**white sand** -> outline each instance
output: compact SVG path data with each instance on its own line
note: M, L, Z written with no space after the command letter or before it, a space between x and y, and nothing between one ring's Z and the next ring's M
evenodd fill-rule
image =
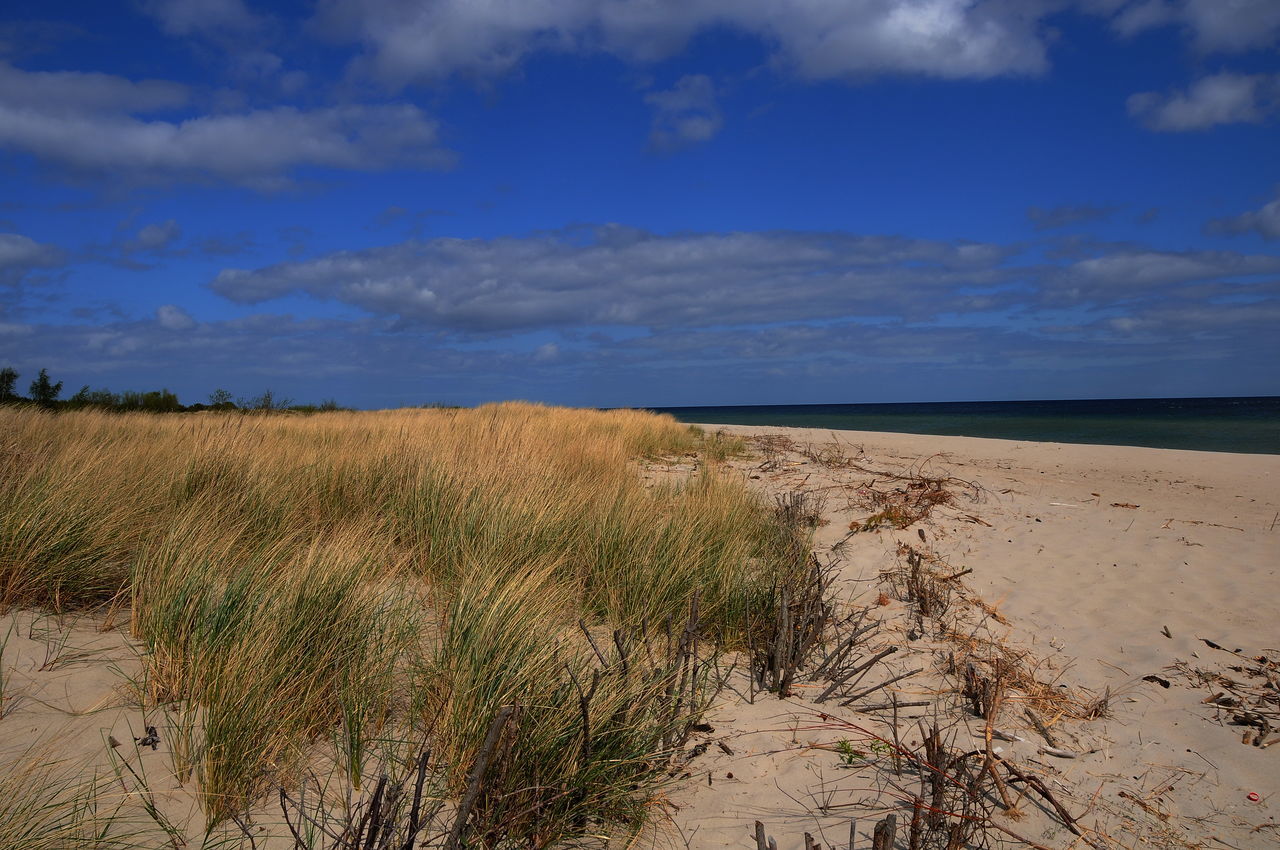
M1047 659L1045 674L1099 693L1111 688L1111 718L1063 726L1082 749L1100 749L1071 761L1038 754L1040 739L1016 710L1001 722L1028 738L1028 743L1003 744L1007 754L1041 774L1104 846L1276 846L1279 842L1280 746L1263 749L1241 744L1242 727L1219 724L1202 700L1213 693L1165 670L1178 659L1219 670L1242 659L1206 645L1200 638L1252 655L1280 656L1280 456L1234 454L879 433L737 426L703 426L742 435L783 434L798 444L846 444L866 468L903 469L925 463L930 475L952 475L981 486L981 498L941 508L922 524L929 548L958 569L973 568L963 580L1010 621L1009 640ZM713 750L693 764L703 782L675 795L677 833L698 832L692 847L744 847L752 820L761 818L782 847L801 847L803 831L827 845L847 838L847 824L816 811L820 805L850 804L871 827L871 780L849 780L835 753L805 744L829 744L843 735L825 728L792 734L787 727L812 723L814 707L803 696L784 701L769 696L745 707L730 693L716 735L729 735L736 756ZM867 604L879 590L878 572L895 564L898 540L921 547L917 527L857 534L845 545L839 567L846 598ZM768 492L823 488L869 476L833 473L792 453L789 466L768 474L751 469L757 462L737 464ZM828 490L827 524L815 536L820 555L868 513L842 502L839 488ZM1047 846L1066 847L1074 837L1040 814L1008 825ZM1141 679L1149 674L1171 681L1170 689ZM862 717L831 712L857 724L871 725ZM914 692L909 681L900 688L904 699Z
M1094 846L1275 846L1280 840L1280 746L1263 749L1241 743L1242 728L1215 722L1216 711L1201 703L1211 692L1166 669L1177 660L1222 671L1241 659L1203 643L1202 637L1251 655L1280 656L1280 457L801 429L725 427L738 434L783 433L799 445L838 442L866 468L903 470L923 463L931 475L950 475L978 484L981 496L939 508L917 527L855 534L839 553L839 592L846 603L868 604L880 593L879 572L898 564L898 542L926 546L957 569L973 568L963 581L1008 618L1008 642L1027 647L1045 662L1041 674L1099 694L1112 689L1110 718L1053 725L1070 747L1087 753L1072 761L1040 754L1039 739L1015 710L1000 723L1028 740L1002 744L1005 754L1043 778L1093 833ZM884 760L871 751L862 770L844 769L831 745L840 739L861 740L857 728L834 729L817 715L820 710L842 722L887 735L883 721L811 701L817 686L803 681L792 700L759 694L753 705L732 689L723 694L704 753L689 762L687 783L672 790L667 823L638 842L647 846L746 847L753 820L763 820L783 850L800 847L806 830L827 847L847 843L848 816L857 815L863 837L879 813L901 808ZM56 621L44 635L29 613L0 618L0 629L14 628L2 661L8 673L7 749L55 735L63 755L102 754L109 734L135 759L132 741L152 721L168 736L163 711L144 717L126 691L125 677L138 671L137 656L119 631L100 633L97 620L70 629L66 656L57 661ZM775 472L757 472L758 460L734 463L767 493L803 489L827 492L826 524L816 531L815 547L825 562L852 522L867 517L846 496L867 474L826 468L792 453ZM161 804L184 829L200 831L187 789L177 788L164 747L139 754ZM896 601L878 609L888 622L881 644L903 644L885 671L904 670L916 660L933 665L926 643L905 640L906 605ZM1025 802L1023 817L1005 824L1048 847L1084 846L1050 815ZM894 687L902 699L936 698L929 674ZM1141 679L1149 674L1169 680L1170 689ZM904 724L904 743L920 739Z

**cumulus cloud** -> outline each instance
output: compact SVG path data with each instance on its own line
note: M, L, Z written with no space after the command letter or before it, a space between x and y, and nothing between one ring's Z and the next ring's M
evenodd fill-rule
M476 3L464 0L407 3L402 0L325 0L320 4L319 29L337 40L357 40L365 46L364 69L392 85L440 79L456 72L486 76L506 72L535 50L604 50L630 60L650 61L672 55L699 31L723 25L760 38L774 49L774 61L803 76L820 79L883 73L919 74L950 78L977 78L1042 72L1047 67L1040 22L1051 3L992 0L812 0L785 4L767 0L568 0L529 0L515 4Z
M393 167L442 168L450 166L454 156L440 145L435 121L411 104L351 105L312 109L284 106L226 114L201 115L175 120L138 116L180 103L185 90L162 83L138 83L107 75L64 72L53 74L31 73L5 66L0 67L0 147L28 153L44 162L83 175L109 175L156 182L214 177L265 188L280 185L294 169L308 165L367 172ZM23 89L29 81L39 97Z
M671 151L710 140L722 128L723 120L717 105L714 85L709 76L698 74L681 77L672 89L652 92L645 96L645 101L655 110L649 143L656 150Z
M250 270L224 269L211 284L214 290L236 301L253 304L297 292L348 303L378 315L393 316L402 321L455 330L494 331L559 326L614 324L646 326L707 325L845 315L931 315L960 306L969 296L957 293L960 287L992 286L1009 278L1000 266L1008 251L990 244L808 232L690 233L663 236L615 224L496 239L451 239L415 240L367 250L334 252L316 259Z
M605 51L631 61L655 61L679 52L696 33L725 26L766 43L776 66L810 79L855 79L883 73L978 79L1013 74L1038 74L1047 69L1048 17L1071 5L1080 12L1108 17L1117 33L1132 35L1160 26L1178 26L1200 52L1233 52L1273 45L1280 36L1280 5L1271 0L881 0L645 0L527 0L517 4L476 3L471 0L321 0L316 28L335 40L360 42L366 50L357 67L391 85L438 80L455 73L488 77L506 72L537 50Z
M196 327L197 323L185 310L175 305L167 304L156 308L156 321L162 328L172 331L185 331Z
M1181 27L1188 33L1195 48L1202 52L1235 52L1272 46L1280 35L1280 5L1272 0L1140 0L1127 5L1112 21L1113 27L1122 35L1133 35L1154 28L1173 25Z
M1034 206L1027 209L1027 217L1037 231L1059 228L1075 224L1106 219L1118 209L1113 206L1098 206L1085 204L1083 205L1065 205L1049 208L1043 208Z
M1158 131L1175 132L1206 129L1219 124L1263 122L1280 108L1280 74L1244 75L1224 72L1199 79L1185 92L1145 92L1132 95L1127 101L1128 113L1150 129Z
M1267 240L1280 240L1280 191L1276 198L1255 211L1248 211L1237 216L1215 219L1207 223L1206 231L1213 234L1226 235L1234 235L1255 232Z
M12 233L0 233L0 284L13 286L19 284L33 270L41 268L54 268L62 265L65 261L62 251L53 245L39 243L23 235Z

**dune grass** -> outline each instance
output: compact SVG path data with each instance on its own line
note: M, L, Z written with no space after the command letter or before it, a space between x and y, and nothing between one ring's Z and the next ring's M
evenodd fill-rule
M161 846L164 836L118 785L110 771L96 771L89 765L64 761L54 752L42 746L0 755L0 850L121 850L142 846Z
M247 810L273 788L297 782L323 748L351 787L362 787L375 750L428 748L444 789L462 795L494 716L514 706L471 817L485 847L510 839L536 847L600 824L633 828L641 821L673 745L704 708L709 668L680 632L691 621L704 647L741 648L757 623L771 621L779 587L802 577L807 563L794 535L716 462L741 447L656 415L629 411L580 411L511 403L466 410L419 410L291 416L111 414L87 411L53 415L30 409L0 410L0 604L62 609L128 605L132 632L145 649L144 691L175 716L174 775L194 781L210 827ZM695 465L695 472L646 486L636 461ZM589 646L583 628L615 637L608 653Z

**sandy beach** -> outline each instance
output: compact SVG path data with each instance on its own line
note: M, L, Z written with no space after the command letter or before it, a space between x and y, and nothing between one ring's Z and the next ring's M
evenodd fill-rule
M824 847L848 847L851 823L858 847L869 847L875 822L894 812L905 830L922 777L899 753L919 752L927 728L938 724L953 751L984 749L1038 781L1045 794L1012 777L982 839L993 845L1053 847L1263 847L1280 841L1280 731L1273 731L1280 695L1280 493L1280 457L791 428L705 426L745 438L751 452L727 463L770 503L799 494L812 513L814 554L831 581L836 643L842 623L874 624L853 654L883 658L856 680L868 694L842 706L851 689L819 674L813 659L798 675L788 699L760 691L740 669L729 677L704 730L695 736L655 821L631 846L713 848L754 846L753 825L758 820L782 850L803 847L806 833ZM179 831L197 839L202 819L191 793L169 770L183 720L165 709L138 709L139 648L126 637L127 611L108 609L65 620L18 611L5 615L6 725L17 738L52 744L47 758L97 759L117 745L147 777L156 804ZM967 664L995 678L994 652L1009 679L989 723L970 707L960 681ZM904 567L916 559L944 590L945 604L925 617L903 584ZM641 473L652 484L686 476L700 461L687 457L648 463ZM159 748L145 743L149 725L158 726ZM293 846L264 834L261 847Z
M799 491L826 495L814 546L821 561L833 563L845 603L876 606L888 629L906 613L880 578L901 562L904 545L925 550L964 575L959 579L1009 625L996 627L1005 642L1029 651L1041 677L1108 700L1099 719L1042 718L1073 758L1055 757L1024 713L1007 706L999 723L1019 739L1002 743L1005 753L1040 772L1097 846L1262 847L1280 841L1276 818L1280 787L1280 748L1256 746L1258 729L1238 723L1227 707L1234 698L1215 676L1260 689L1274 718L1277 695L1276 659L1280 654L1280 492L1280 457L795 428L705 426L788 445L771 465L754 458L736 465L769 495ZM712 748L696 768L704 778L676 796L675 828L694 847L749 847L751 821L761 819L782 847L802 847L805 831L825 846L844 846L848 827L840 807L879 799L887 812L902 799L863 771L855 780L832 747L853 732L827 728L816 712L862 728L875 728L868 717L813 703L814 689L802 689L790 700L758 695L753 706L730 694L717 725L735 755ZM869 512L856 504L859 487L895 485L867 470L948 477L965 482L956 500L906 528L849 532ZM902 700L940 699L935 648L898 631L881 639L918 657L926 672L892 686ZM1023 803L1021 818L1005 822L1022 836L1055 847L1084 845L1048 813ZM812 459L814 447L837 447L857 468L832 468Z

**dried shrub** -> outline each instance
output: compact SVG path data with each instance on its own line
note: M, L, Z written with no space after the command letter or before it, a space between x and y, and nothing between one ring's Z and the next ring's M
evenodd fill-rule
M828 499L825 493L800 490L779 494L775 497L775 514L781 524L799 531L814 529L823 524L823 517Z
M822 567L815 557L810 556L809 569L796 581L775 583L773 590L773 616L753 632L751 650L752 679L756 686L784 697L790 696L792 686L824 636L832 613L830 598L830 568Z

